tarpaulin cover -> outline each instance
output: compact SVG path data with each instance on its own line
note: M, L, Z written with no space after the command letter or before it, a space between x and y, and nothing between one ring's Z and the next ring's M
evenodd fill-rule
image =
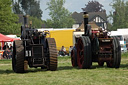
M8 37L0 33L0 42L11 42L15 40L19 40L20 39L12 38Z

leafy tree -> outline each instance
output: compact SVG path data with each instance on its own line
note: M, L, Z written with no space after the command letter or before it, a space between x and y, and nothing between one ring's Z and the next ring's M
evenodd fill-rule
M22 10L20 8L19 0L17 3L16 1L12 0L13 8L13 12L16 14L23 14Z
M42 16L43 11L42 13L42 10L40 8L40 1L34 0L21 0L15 1L13 0L13 5L14 3L13 9L14 13L19 14L19 13L23 13L27 15L28 15L39 18L40 20Z
M53 26L53 21L51 19L47 19L45 23L48 28L52 28Z
M43 23L44 23L42 20L35 17L29 17L29 21L32 21L32 27L37 28L41 28Z
M115 30L119 28L127 28L128 26L128 9L127 11L128 7L128 1L124 2L124 0L113 0L113 3L111 4L112 8L116 11L112 12L114 13L110 12L110 16L109 17L113 19L112 28L111 30Z
M9 33L13 34L17 32L19 32L19 24L16 23L18 19L18 17L14 14L12 12L11 1L9 0L0 0L0 33L5 34L11 34Z
M88 4L85 4L86 7L81 9L84 11L89 12L98 12L103 11L105 10L101 8L104 6L97 1L92 1L94 0L90 1L89 0Z
M47 3L48 7L49 8L46 8L50 10L49 15L49 16L52 18L47 20L47 25L48 27L59 28L66 27L64 28L68 27L72 27L72 24L75 22L73 18L72 20L71 14L73 14L67 10L64 6L65 0L49 0L51 1Z

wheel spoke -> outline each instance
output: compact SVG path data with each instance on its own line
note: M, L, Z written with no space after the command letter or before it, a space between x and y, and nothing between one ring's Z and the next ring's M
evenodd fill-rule
M82 64L84 60L84 56L82 55L80 59L81 63Z

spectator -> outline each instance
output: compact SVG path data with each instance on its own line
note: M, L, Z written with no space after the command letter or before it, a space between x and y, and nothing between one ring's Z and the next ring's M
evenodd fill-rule
M4 50L6 50L6 48L9 48L8 43L5 43L3 49Z
M61 50L59 52L60 55L65 56L66 54L66 50L64 46L62 46Z
M10 59L9 53L9 49L7 47L6 49L3 53L3 58L8 59Z
M9 58L11 59L12 58L12 54L13 48L12 44L10 44L9 51Z
M69 51L69 56L71 56L71 52L73 48L73 46L70 46Z
M8 53L8 58L11 59L12 57L12 52L13 51L9 50L8 51L9 55Z
M4 45L3 48L4 51L6 49L6 45Z
M13 48L11 43L9 49L10 50L12 51L12 47Z

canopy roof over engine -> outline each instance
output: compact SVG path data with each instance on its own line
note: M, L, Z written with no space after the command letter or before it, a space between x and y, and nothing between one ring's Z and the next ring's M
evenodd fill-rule
M94 30L98 30L100 27L95 24L95 22L89 22L90 26L91 24L91 29ZM84 23L82 23L81 26L76 29L76 31L80 31L84 32Z

